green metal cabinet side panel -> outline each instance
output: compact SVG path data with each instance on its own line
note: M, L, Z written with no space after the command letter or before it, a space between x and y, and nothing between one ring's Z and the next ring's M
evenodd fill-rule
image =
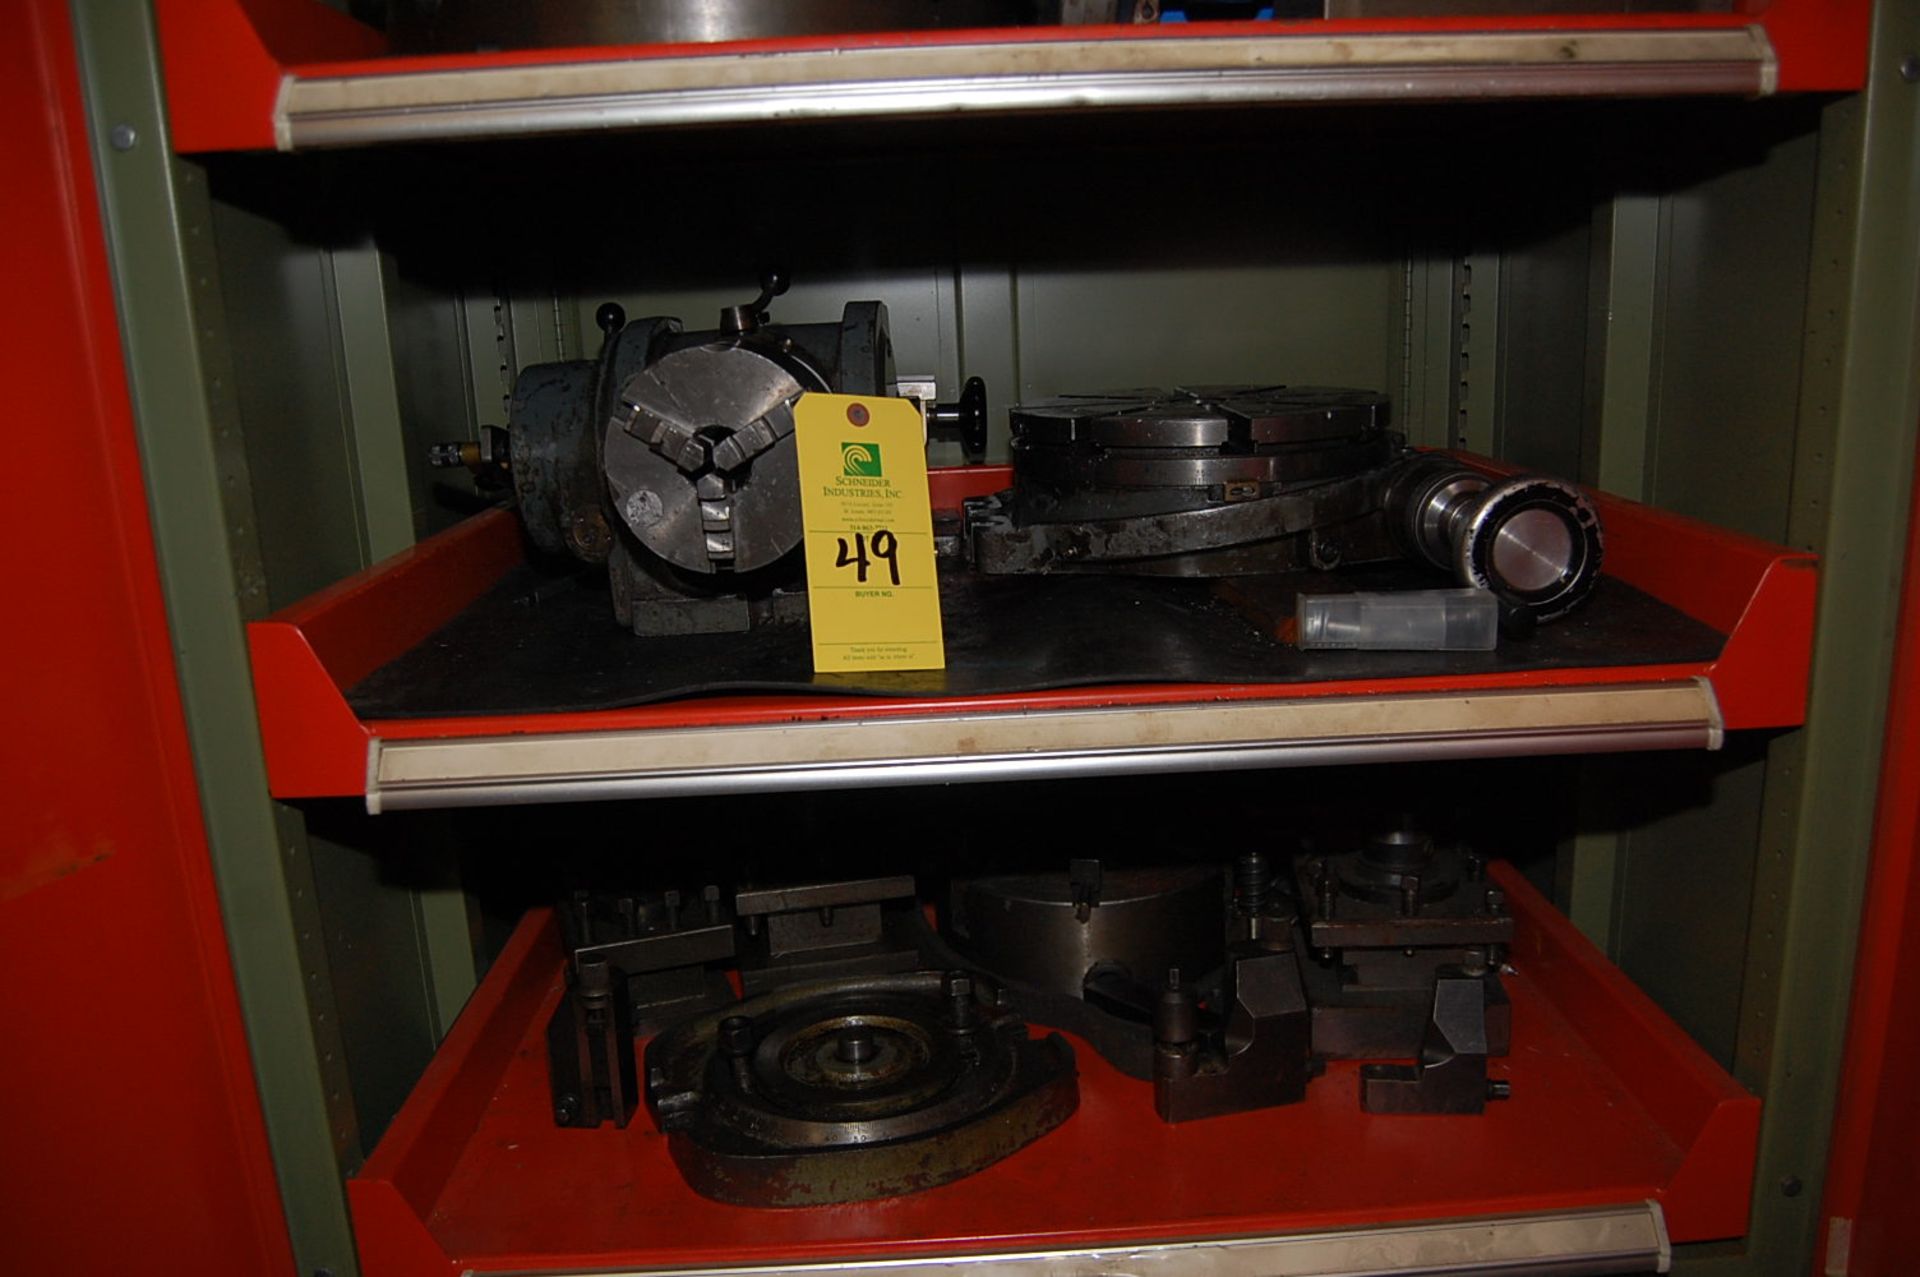
M1397 198L1383 198L1351 179L1351 156L1316 152L1296 137L1223 142L1196 162L1232 175L1197 197L1193 182L1151 178L1134 151L1088 146L1062 167L1057 155L987 149L966 158L972 180L956 183L926 163L838 150L790 156L813 180L782 188L778 215L727 194L760 179L732 158L679 157L674 190L704 216L674 223L670 252L637 252L632 218L566 227L539 203L516 205L514 232L556 259L542 267L571 303L565 313L594 346L592 314L603 300L619 301L631 317L672 313L692 329L713 328L721 307L750 299L760 266L785 265L794 287L768 307L776 321L831 322L846 301L877 297L888 305L899 372L934 374L949 395L966 375L986 378L993 454L1003 455L1006 407L1055 393L1166 383L1282 380L1393 389L1410 375L1431 387L1430 363L1444 348L1408 358L1410 232ZM402 271L423 276L458 268L432 261L440 245L400 253ZM619 163L644 171L654 156L648 139L635 139ZM1094 192L1124 192L1106 216L1086 212ZM471 265L464 285L475 293L493 286ZM529 273L509 271L501 289L527 286ZM475 336L470 357L480 371L489 354ZM957 451L936 443L934 462L958 461ZM1406 184L1383 162L1368 175Z
M1598 194L1586 237L1587 266L1585 367L1582 379L1578 468L1568 472L1585 484L1637 500L1645 500L1650 400L1653 388L1656 300L1661 283L1661 199L1653 195L1619 191ZM1626 835L1617 811L1618 761L1598 757L1576 763L1575 828L1558 848L1554 899L1575 924L1609 956L1618 956L1623 851ZM1571 286L1572 278L1562 271L1547 277Z
M1577 474L1605 489L1709 520L1784 531L1793 442L1793 407L1810 217L1815 118L1810 110L1698 111L1666 152L1647 153L1628 129L1595 138L1596 204L1573 210L1542 204L1543 224L1564 229L1503 245L1495 438L1507 459L1552 473ZM1735 1052L1762 765L1750 755L1735 769L1727 759L1591 759L1582 764L1576 826L1562 848L1557 888L1568 914L1723 1062ZM1686 458L1718 456L1744 480L1731 491L1694 468L1674 466L1674 481L1655 494L1653 454L1662 447ZM1733 369L1747 369L1749 381L1774 397L1758 412L1740 395L1717 407L1697 390L1739 380ZM1748 346L1712 341L1721 332L1747 337ZM1764 356L1765 367L1748 368L1752 350ZM1665 413L1669 400L1692 410Z
M406 439L402 424L390 320L391 303L386 283L390 265L375 245L364 239L357 243L333 248L326 255L335 332L335 357L347 404L346 441L361 542L367 561L379 561L413 544L415 536Z
M129 373L182 695L202 789L202 800L252 1056L295 1254L302 1269L351 1274L355 1263L318 1045L312 1025L276 814L267 794L241 625L241 603L224 511L225 484L201 370L185 239L208 233L204 189L182 190L191 173L168 149L150 18L145 6L75 0L73 10L93 136L103 139L115 124L131 125L139 141L127 151L96 148ZM183 219L182 203L198 213Z
M1572 182L1556 194L1547 223L1561 228L1543 237L1522 236L1502 246L1495 288L1494 371L1487 373L1487 334L1474 332L1475 315L1488 311L1483 298L1468 296L1458 307L1462 331L1455 362L1461 370L1460 441L1495 447L1505 459L1530 469L1594 482L1602 450L1625 451L1629 424L1643 431L1646 364L1626 357L1651 345L1651 327L1624 294L1627 271L1650 277L1654 235L1623 243L1621 206L1633 197L1602 197L1597 215L1586 207L1593 193ZM1622 787L1641 790L1649 779L1631 760L1597 759L1571 764L1573 825L1557 847L1550 891L1593 942L1613 953L1623 820L1615 802ZM1630 467L1614 459L1609 470L1623 479ZM1480 252L1465 265L1485 265L1488 255Z
M421 539L451 526L472 513L476 503L466 471L433 470L426 463L429 446L440 441L476 438L479 424L506 425L501 413L491 410L478 422L472 405L461 297L392 269L384 273L403 452L414 531Z
M1453 353L1456 345L1453 309L1456 264L1450 255L1412 249L1404 268L1402 335L1395 380L1398 384L1397 427L1412 445L1431 448L1448 446L1454 426Z
M1006 408L1018 400L1014 390L1020 383L1017 283L1011 266L978 263L961 265L954 271L952 289L953 336L951 340L952 368L941 367L942 387L960 384L964 377L979 376L987 383L989 398L988 460L1006 461L1010 442ZM950 464L960 460L951 444L939 455Z
M1663 202L1658 195L1627 192L1606 197L1595 211L1591 233L1587 391L1583 400L1582 463L1577 475L1583 482L1634 500L1645 500L1649 483L1647 460L1656 381L1655 322L1662 288Z
M797 286L771 308L776 320L799 323L834 321L846 300L877 299L886 302L899 372L942 375L941 394L954 395L963 376L986 376L994 439L1004 438L1005 409L1016 402L1066 392L1115 388L1116 367L1132 385L1285 381L1386 387L1392 379L1388 357L1399 339L1404 267L1398 258L1300 268L1262 265L1232 268L1132 269L1122 273L1082 274L1041 266L966 269L960 291L946 284L952 273L945 269L890 276L832 277ZM713 288L579 295L573 305L586 323L602 300L617 300L632 316L676 315L690 328L714 326L721 306L745 300L740 289ZM954 464L960 456L936 442L932 462ZM1271 303L1276 294L1296 298L1301 304L1277 312Z
M1453 341L1450 354L1452 419L1446 446L1498 457L1503 449L1498 408L1501 381L1500 374L1503 256L1498 245L1480 240L1462 256L1457 265L1452 293Z
M1725 1067L1735 1058L1755 857L1766 769L1766 740L1750 734L1732 739L1721 753L1676 756L1655 765L1642 758L1622 777L1631 787L1613 789L1609 825L1621 832L1614 898L1613 946L1620 967Z
M393 327L393 262L364 236L357 242L329 250L327 259L336 329L336 358L347 405L346 438L365 562L376 562L413 544L417 536L411 474L424 470L425 450L412 446L419 428L409 431L404 419ZM477 983L467 896L461 887L456 849L443 839L423 836L403 841L387 838L371 845L408 864L404 879L375 878L386 911L404 907L405 915L372 928L372 936L412 937L414 969L422 982L422 1017L410 1026L430 1044L438 1043ZM375 1034L353 1057L383 1077L416 1078L426 1062L406 1049L404 1034L384 1032L392 1019L354 1003L353 1008ZM406 1091L359 1109L368 1131L380 1131ZM383 912L355 908L335 913L332 929L349 934ZM564 333L554 332L555 343L542 349L549 358L565 355ZM372 1083L356 1078L356 1090L364 1094ZM540 309L551 319L551 300ZM343 967L336 957L336 980Z
M332 978L341 1012L341 1032L350 1058L360 1146L370 1151L423 1072L458 1004L441 1015L431 977L430 955L416 951L423 933L417 913L420 897L440 890L461 897L457 872L446 882L452 858L419 854L431 850L447 820L445 812L374 818L349 799L310 806L307 817ZM458 922L464 940L464 912Z
M274 607L285 606L413 543L415 521L387 287L391 266L354 223L353 169L285 172L278 161L245 157L213 164L213 230L219 251L225 328L268 593ZM452 852L430 841L390 848L390 854L417 862L424 886L368 870L372 840L313 837L307 843L316 887L314 905L331 975L341 987L334 1021L344 1050L358 1128L343 1165L351 1169L394 1111L396 1079L417 1077L424 1064L416 1043L437 1041L476 983L464 893L447 884ZM376 998L356 976L368 952L387 953L389 986ZM337 191L346 212L301 204Z
M282 223L224 200L216 173L212 228L221 259L223 294L240 413L271 607L283 607L358 570L368 560L348 437L350 416L334 354L336 325L327 251L298 241Z
M1565 223L1559 232L1506 252L1498 300L1500 343L1494 410L1501 457L1521 467L1551 475L1578 476L1582 453L1588 333L1587 300L1591 231L1586 211L1588 192L1576 188L1561 197L1578 203L1578 213L1548 221Z
M1901 557L1920 404L1920 116L1920 88L1898 75L1899 63L1920 48L1920 5L1906 1L1877 5L1867 93L1829 106L1822 131L1790 539L1822 551L1823 569L1808 723L1781 775L1795 787L1797 803L1776 813L1770 793L1754 912L1755 926L1776 928L1781 940L1776 978L1762 982L1749 975L1739 1070L1761 1084L1766 1100L1751 1234L1738 1261L1708 1253L1689 1266L1699 1272L1805 1272L1812 1252L1842 1049L1859 910L1865 885Z
M1741 165L1664 198L1659 354L1653 400L1648 500L1691 517L1777 542L1786 535L1793 464L1818 136L1812 129L1768 145L1763 162Z
M1018 273L1020 396L1025 399L1113 388L1116 368L1130 385L1278 382L1376 387L1390 386L1395 349L1402 339L1403 264L1398 255L1372 260L1291 265L1195 266L1091 274L1041 265ZM1273 303L1282 295L1291 301L1282 308Z
M1647 333L1634 332L1616 309L1607 352L1631 364L1645 343L1645 389L1638 396L1616 383L1608 387L1644 409L1644 433L1612 403L1602 404L1601 459L1617 470L1627 467L1605 432L1624 429L1631 451L1643 452L1640 486L1654 505L1778 541L1789 525L1808 259L1811 251L1818 118L1811 104L1770 104L1734 133L1714 114L1686 147L1717 170L1657 195L1652 290L1645 290L1632 261L1615 259L1612 279L1626 285L1630 303L1645 294L1654 301ZM1611 952L1620 966L1723 1063L1734 1062L1765 786L1764 738L1735 740L1721 757L1681 760L1661 772L1655 789L1671 800L1667 811L1642 812L1619 822ZM1647 212L1631 197L1617 212L1615 248L1645 253L1634 232Z

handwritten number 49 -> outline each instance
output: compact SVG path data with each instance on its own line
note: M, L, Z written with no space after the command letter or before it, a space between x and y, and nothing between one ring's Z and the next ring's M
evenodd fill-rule
M891 584L897 586L901 583L897 558L897 539L889 529L878 529L872 535L870 545L865 533L853 533L851 548L847 537L837 537L838 550L834 567L841 568L851 566L855 568L857 584L866 584L873 559L884 561L888 568Z

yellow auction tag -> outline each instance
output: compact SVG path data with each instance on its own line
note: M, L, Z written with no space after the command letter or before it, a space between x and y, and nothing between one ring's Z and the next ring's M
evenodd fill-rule
M921 416L909 401L885 397L806 393L796 403L794 414L815 671L940 669L945 663Z

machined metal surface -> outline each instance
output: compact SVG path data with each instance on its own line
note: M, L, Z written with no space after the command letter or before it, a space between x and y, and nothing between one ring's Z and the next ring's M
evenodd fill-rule
M1407 556L1447 572L1463 586L1492 591L1510 617L1524 625L1557 618L1583 602L1597 583L1603 545L1598 516L1580 490L1560 480L1528 474L1500 480L1443 455L1412 452L1387 427L1387 397L1372 391L1275 385L1184 387L1068 397L1015 407L1011 412L1013 487L966 503L962 550L975 569L992 575L1087 572L1219 578L1349 566Z
M832 118L1278 103L1767 94L1774 90L1778 67L1766 34L1758 28L1605 32L1466 32L1412 36L1287 35L1235 38L1080 40L784 51L776 57L737 54L411 72L374 76L289 76L275 110L275 139L280 150L443 139Z
M1376 510L1375 483L1362 474L1314 485L1307 489L1227 504L1206 504L1187 509L1103 518L1022 521L1017 511L1021 496L985 498L969 505L966 532L976 569L992 574L1095 570L1204 576L1269 572L1299 565L1284 547L1270 544L1364 517ZM1179 461L1180 468L1210 463ZM1229 458L1224 464L1236 464L1247 459Z
M1362 1095L1380 1094L1382 1111L1478 1111L1490 1094L1484 1058L1507 1054L1511 1035L1511 1009L1498 976L1515 928L1502 891L1485 879L1483 856L1462 848L1436 845L1425 833L1405 827L1375 834L1353 849L1303 859L1295 865L1293 888L1301 903L1310 958L1302 967L1312 1011L1314 1052L1327 1059L1431 1059L1434 1064L1392 1074Z
M1381 486L1376 477L1400 453L1400 440L1387 431L1387 397L1372 391L1274 385L1176 387L1057 398L1018 406L1010 412L1014 485L1009 491L968 503L963 544L975 568L991 574L1103 571L1152 575L1215 576L1278 571L1393 555L1383 530L1363 521L1379 508Z
M992 993L965 973L920 972L791 986L676 1026L652 1041L646 1051L647 1100L677 1164L695 1191L725 1201L758 1206L811 1206L900 1195L952 1181L1008 1156L1068 1118L1079 1102L1072 1050L1059 1035L1031 1039L1024 1023L997 1009Z
M1395 450L1386 432L1388 405L1386 396L1371 391L1273 385L1269 386L1187 386L1090 396L1070 396L1019 405L1009 412L1014 468L1020 481L1057 488L1205 488L1228 482L1276 485L1276 490L1337 477L1385 464Z
M1462 584L1493 591L1509 606L1525 610L1534 620L1554 620L1582 602L1593 589L1604 556L1604 539L1597 513L1577 487L1557 479L1526 474L1498 480L1437 455L1409 460L1390 480L1384 500L1389 521L1406 553L1452 573Z
M826 378L792 355L737 340L672 351L626 381L619 391L620 402L604 431L602 454L613 507L630 532L653 553L684 571L706 574L724 570L750 572L769 565L796 548L802 536L797 459L792 440L792 403L803 391L826 389Z
M1485 982L1479 977L1443 970L1434 981L1431 1010L1414 1064L1368 1064L1361 1068L1362 1106L1367 1112L1398 1115L1433 1114L1471 1115L1481 1113L1489 1100L1509 1098L1511 1085L1504 1079L1489 1079L1486 1062L1493 1049L1488 1030L1488 1007Z
M1160 448L1197 448L1236 444L1250 446L1318 444L1353 441L1385 428L1387 397L1371 392L1275 384L1268 386L1198 385L1168 391L1154 388L1095 395L1071 395L1020 405L1010 412L1013 435L1035 444L1089 443L1107 447Z
M764 308L790 283L783 270L768 268L755 300L723 308L715 329L686 332L677 318L657 316L629 322L619 303L602 302L594 317L604 336L597 357L530 365L515 379L504 460L468 443L439 444L430 451L435 464L470 464L479 480L513 485L518 512L536 546L607 568L614 620L639 636L685 636L746 630L759 621L798 621L806 615L796 551L803 536L792 406L805 392L831 389L854 394L892 394L895 379L885 306L876 300L848 303L836 323L774 324ZM961 403L930 405L927 409L976 436L982 427L984 388L975 381Z
M743 890L735 896L735 910L742 917L860 905L900 897L911 897L916 889L911 875L895 875L888 877Z
M1451 565L1458 579L1523 604L1537 620L1555 619L1584 600L1599 572L1604 548L1598 518L1582 494L1570 484L1539 476L1523 476L1493 485L1474 506L1454 549Z
M1459 1219L1260 1236L1233 1236L976 1254L695 1268L603 1269L604 1277L860 1277L1051 1277L1063 1273L1125 1273L1135 1277L1379 1277L1383 1274L1435 1277L1452 1274L1497 1273L1514 1277L1578 1277L1671 1271L1672 1247L1659 1203L1646 1201L1586 1210ZM534 1277L535 1270L522 1270L513 1277Z
M1319 442L1318 446L1254 451L1232 450L1232 438L1219 438L1217 444L1139 444L1074 451L1037 444L1032 437L1017 433L1010 452L1021 477L1052 485L1158 489L1205 488L1226 484L1297 485L1337 478L1386 463L1392 454L1384 439L1353 438ZM1198 439L1227 434L1224 421L1190 418L1176 422L1141 420L1134 438L1171 437ZM1167 450L1177 446L1220 450L1178 455Z
M646 366L681 330L677 319L650 316L628 324L620 306L609 304L597 315L604 337L598 357L527 365L514 377L508 412L507 469L522 522L534 543L549 553L569 555L591 563L607 562L618 547L618 517L609 506L598 434L618 387Z
M638 1099L633 1066L635 1042L716 1007L731 1006L741 994L721 964L729 964L746 997L789 985L911 971L925 964L917 945L915 886L911 875L739 890L730 900L715 882L687 891L572 891L557 912L567 957L567 991L547 1022L548 1074L555 1123L564 1127L627 1126Z
M1413 453L1387 427L1388 399L1373 391L1274 385L1176 387L1061 398L1016 407L1010 412L1014 483L1007 491L967 502L961 547L974 568L989 574L1107 573L1217 578L1349 566L1405 556L1447 572L1461 585L1493 592L1512 621L1527 625L1560 617L1588 598L1598 580L1603 544L1598 515L1576 486L1534 474L1498 479L1442 454Z
M1002 979L1036 989L1080 997L1095 966L1115 966L1137 980L1157 981L1169 967L1182 967L1196 975L1216 968L1225 957L1221 920L1224 880L1218 866L1102 869L1093 861L1095 881L1061 872L969 879L955 884L947 920L947 936L961 953Z
M1484 862L1407 828L1376 835L1352 853L1304 860L1295 876L1259 849L1235 853L1230 876L1218 864L1108 870L1097 859L1075 858L1065 871L955 881L942 929L957 959L980 967L1004 988L1007 1006L1029 1018L1074 1032L1122 1073L1153 1080L1155 1110L1165 1122L1178 1123L1298 1102L1327 1059L1416 1060L1364 1069L1362 1100L1371 1112L1479 1113L1489 1099L1506 1097L1509 1083L1488 1076L1487 1058L1508 1051L1512 1017L1498 971L1514 929L1501 893L1484 882Z
M666 892L609 894L575 890L560 913L562 940L567 953L566 991L547 1024L548 1077L555 1124L565 1127L627 1126L639 1100L634 1048L635 1034L652 1034L672 1021L733 1000L728 980L712 965L735 954L735 920L716 885L708 884L697 893Z
M1294 898L1274 876L1272 863L1264 853L1249 849L1234 856L1231 900L1222 911L1221 928L1227 942L1224 968L1200 981L1178 967L1168 967L1156 981L1152 1020L1154 1108L1164 1122L1178 1123L1298 1102L1321 1067L1312 1056L1310 1008L1300 966L1301 937Z
M735 909L746 932L738 970L742 987L747 996L780 986L823 979L910 971L924 965L917 942L924 925L918 914L915 879L909 874L884 877L743 889L735 895Z
M613 538L605 518L600 475L595 461L591 421L597 366L584 360L529 367L516 379L510 411L509 445L511 474L524 525L535 544L551 554L596 553L604 558Z

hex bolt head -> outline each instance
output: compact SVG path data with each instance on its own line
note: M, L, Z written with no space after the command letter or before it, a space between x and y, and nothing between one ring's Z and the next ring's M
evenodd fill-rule
M1402 877L1401 887L1400 911L1402 916L1411 917L1417 916L1421 911L1422 880L1418 874L1407 874Z
M1487 1085L1487 1100L1508 1100L1511 1096L1511 1083L1504 1079L1489 1079Z
M583 999L605 998L610 995L613 982L612 970L604 953L593 952L582 955L575 961L576 991Z
M943 993L948 1003L948 1016L954 1029L968 1032L976 1022L976 1013L973 977L964 971L950 971L943 978Z
M1233 886L1236 899L1247 913L1258 913L1263 906L1272 883L1271 865L1267 858L1258 851L1249 851L1236 856L1233 867Z
M718 1027L718 1046L723 1053L734 1058L744 1058L753 1052L753 1021L747 1016L729 1016L722 1020Z
M1179 967L1170 967L1154 1007L1153 1020L1154 1041L1161 1047L1186 1047L1198 1037L1198 1002L1192 992L1183 987L1183 976Z

